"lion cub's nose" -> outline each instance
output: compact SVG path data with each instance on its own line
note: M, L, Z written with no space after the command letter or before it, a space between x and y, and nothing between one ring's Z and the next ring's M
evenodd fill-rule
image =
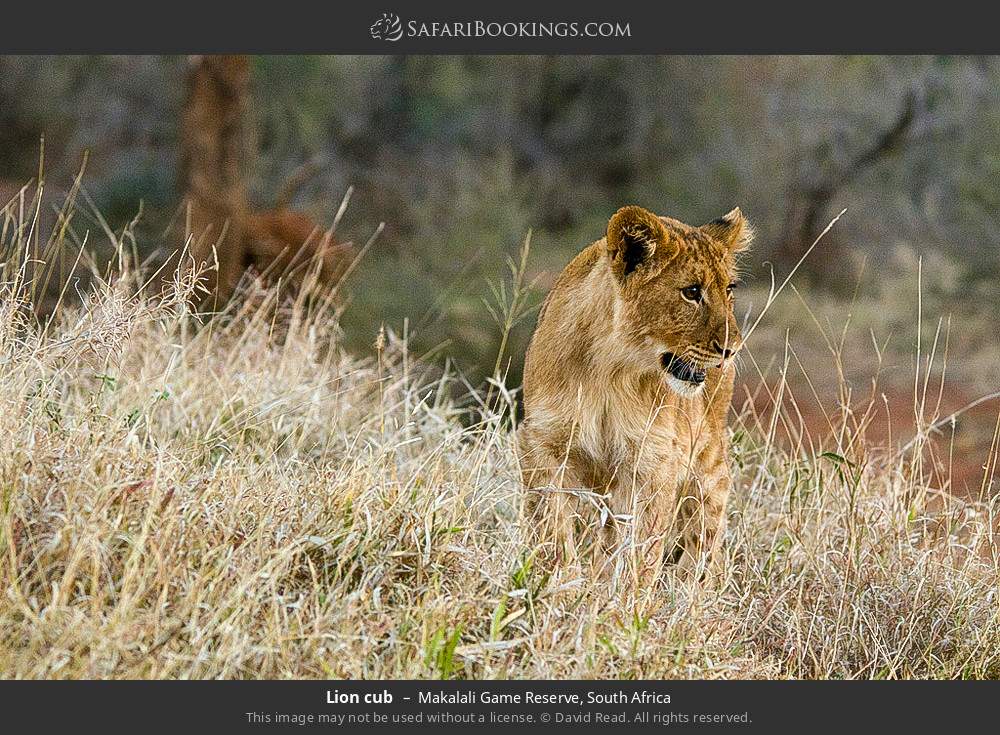
M734 354L734 350L726 348L716 340L713 340L711 345L714 350L721 355L723 360L730 358Z

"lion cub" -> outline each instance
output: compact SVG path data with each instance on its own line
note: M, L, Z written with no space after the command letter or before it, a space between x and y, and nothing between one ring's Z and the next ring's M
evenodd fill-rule
M545 301L526 356L523 383L525 416L519 435L521 462L532 526L542 541L554 541L557 559L576 559L580 551L598 542L610 555L611 568L631 571L633 579L644 585L654 583L664 559L680 563L681 569L694 570L710 558L723 533L730 480L727 463L726 420L735 380L732 358L742 345L733 309L737 253L747 247L753 232L738 208L699 228L633 206L626 206L609 219L606 236L585 249L565 268ZM618 560L632 561L628 567L617 566ZM601 533L588 532L587 527L602 527Z

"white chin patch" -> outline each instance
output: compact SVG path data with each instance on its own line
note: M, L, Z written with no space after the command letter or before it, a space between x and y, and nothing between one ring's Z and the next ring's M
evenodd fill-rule
M696 384L680 380L669 374L665 374L665 381L668 387L680 396L687 398L693 397L699 394L702 390L704 386L704 382Z

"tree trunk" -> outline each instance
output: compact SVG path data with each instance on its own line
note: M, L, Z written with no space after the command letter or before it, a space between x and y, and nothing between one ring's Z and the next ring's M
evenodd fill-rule
M181 121L181 142L180 179L184 192L186 225L184 234L190 238L189 264L199 269L218 260L218 269L210 271L208 287L221 304L231 296L242 273L246 256L246 231L249 212L246 177L250 163L247 124L250 66L248 57L241 55L201 56L194 60L188 76L188 88Z
M355 251L348 245L339 243L306 215L286 208L300 186L315 173L316 163L302 165L286 182L273 209L253 212L249 206L247 179L256 154L249 143L248 117L249 109L250 63L247 56L226 55L195 57L188 78L188 91L181 118L180 184L184 192L186 238L191 238L187 258L178 265L206 271L208 294L206 307L222 307L233 295L246 268L253 268L265 277L300 287L309 268L316 267L320 284L333 286L345 271Z

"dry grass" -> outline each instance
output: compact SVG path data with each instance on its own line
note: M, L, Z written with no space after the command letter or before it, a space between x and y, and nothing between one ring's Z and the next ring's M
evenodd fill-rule
M612 592L597 578L542 569L520 523L521 493L509 417L514 398L504 388L455 400L461 380L412 361L403 342L388 335L369 358L342 352L335 315L301 301L274 309L274 292L254 291L245 308L195 325L185 303L195 284L181 281L161 302L137 297L137 280L126 273L97 285L80 307L61 306L47 328L27 316L25 272L8 269L0 316L0 588L0 674L7 677L224 678L349 677L689 677L992 677L1000 673L1000 624L996 594L1000 573L990 492L997 447L990 455L981 501L960 500L940 491L924 435L900 454L860 443L859 412L830 407L830 432L781 443L780 426L795 424L795 407L780 369L760 378L772 410L738 410L733 422L735 491L720 584L701 586L666 575L662 588L633 597ZM26 227L10 229L7 245L24 246Z

